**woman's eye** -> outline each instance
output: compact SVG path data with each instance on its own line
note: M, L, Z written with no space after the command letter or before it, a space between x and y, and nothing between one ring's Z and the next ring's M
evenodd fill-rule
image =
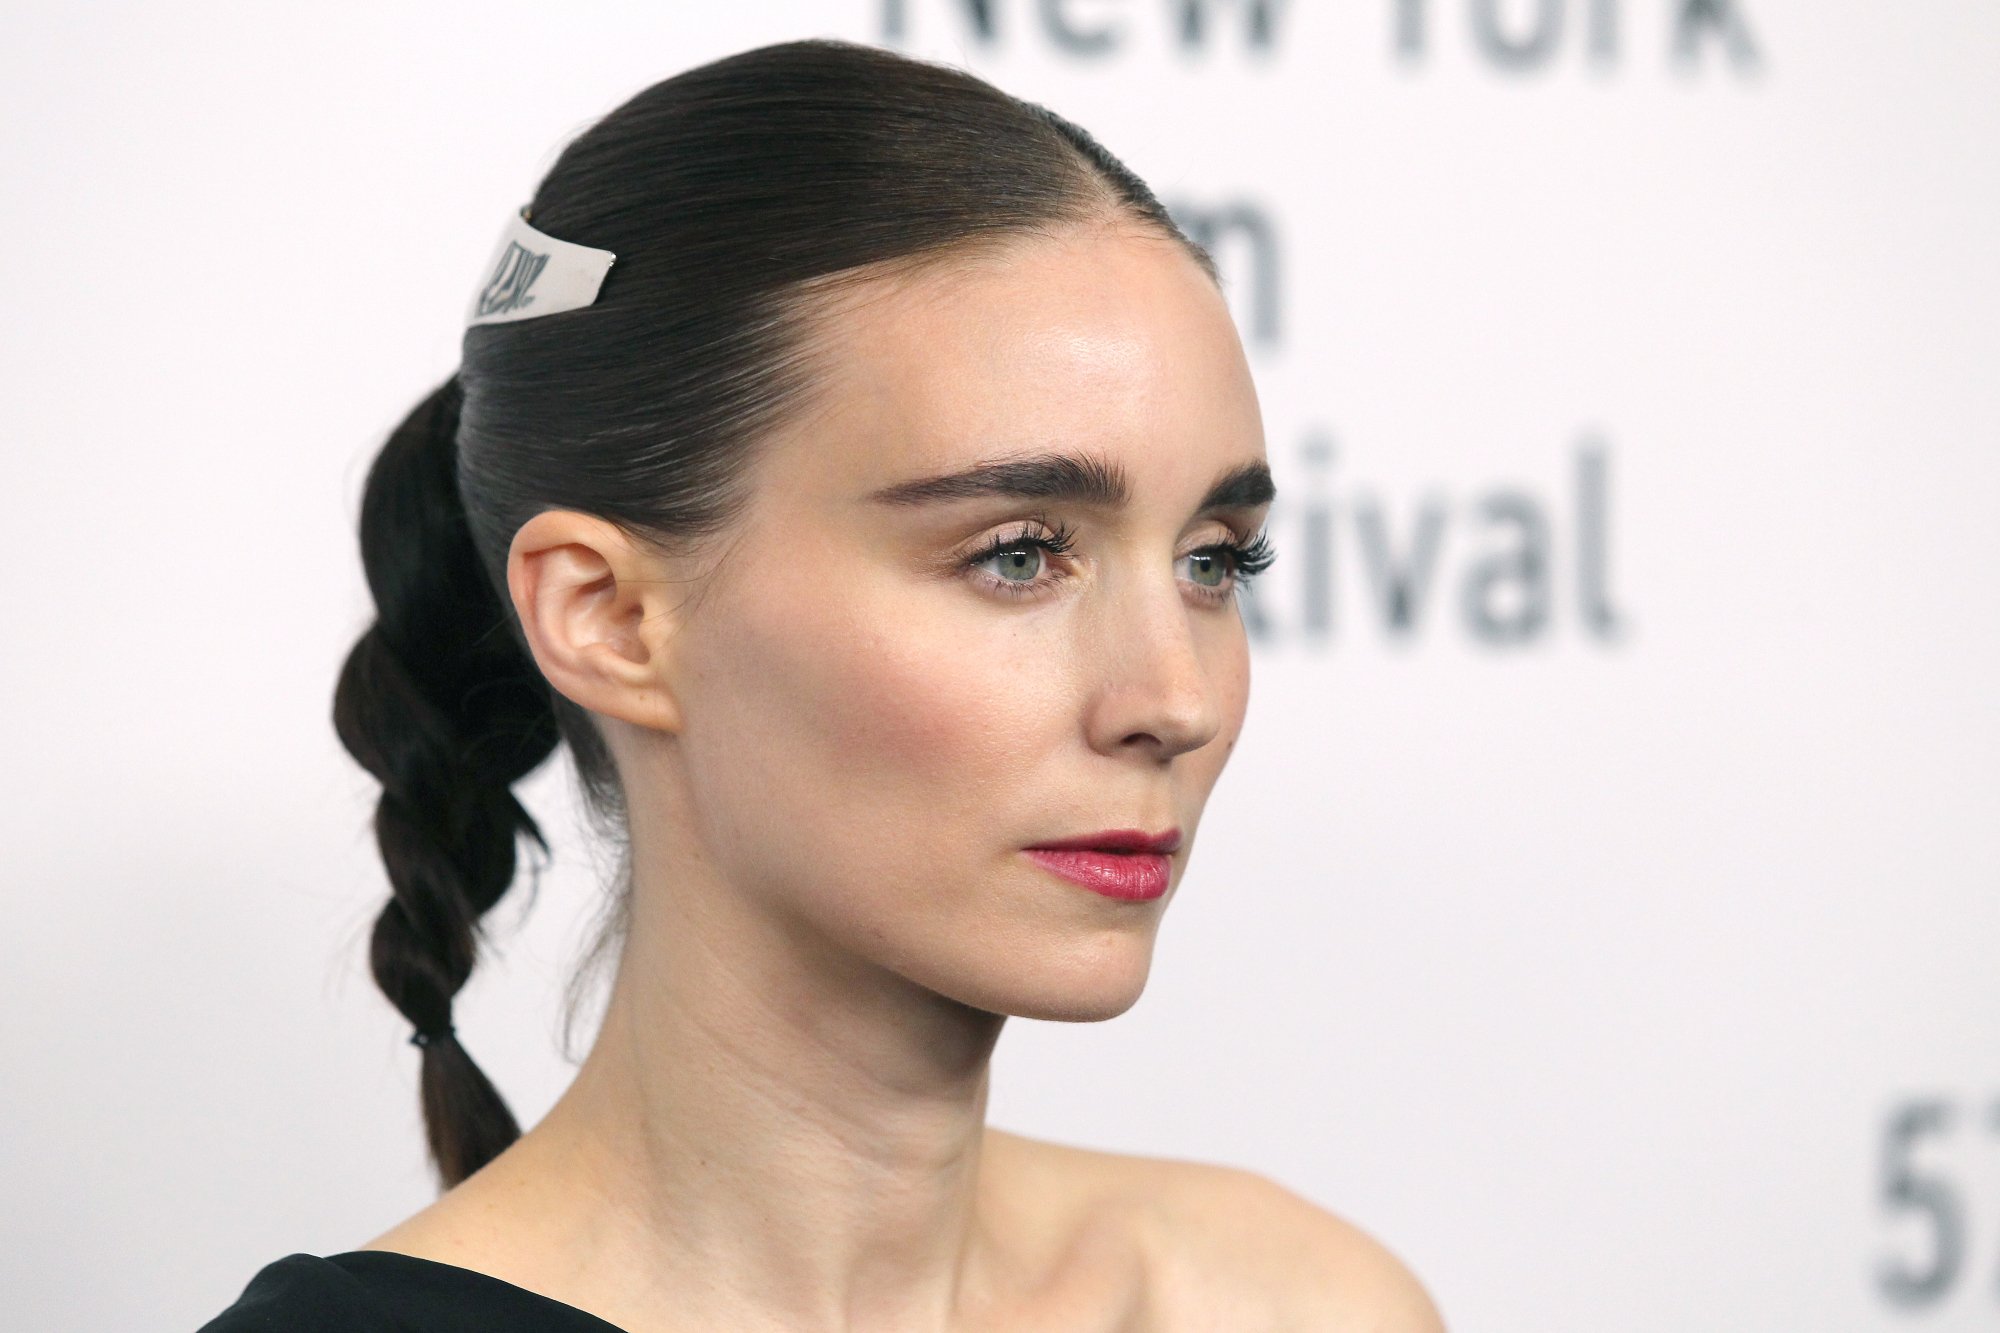
M1195 551L1187 557L1192 563L1194 571L1194 581L1199 586L1211 588L1221 588L1230 575L1229 561L1216 551Z
M1039 573L1044 559L1040 547L1029 545L1019 545L998 552L987 558L997 563L997 573L1004 580L1012 582L1031 582Z
M987 583L1005 594L1026 596L1036 591L1047 581L1044 575L1048 565L1048 552L1068 548L1041 538L1014 538L991 546L968 562L973 569L982 571Z
M1067 528L1045 522L1048 532L1018 531L998 537L964 562L968 567L981 573L981 581L1000 592L1010 595L1026 596L1037 592L1053 580L1046 577L1050 554L1064 554L1074 549L1075 534Z

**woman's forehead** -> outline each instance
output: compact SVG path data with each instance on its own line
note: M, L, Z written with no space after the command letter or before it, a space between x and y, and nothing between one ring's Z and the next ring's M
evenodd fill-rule
M1150 235L1095 229L1021 244L1000 257L874 281L835 302L819 322L814 356L821 378L795 461L827 489L860 496L911 478L944 474L977 462L1054 453L1085 453L1107 461L1143 488L1164 471L1210 480L1218 460L1263 457L1261 418L1240 342L1219 291L1177 243Z

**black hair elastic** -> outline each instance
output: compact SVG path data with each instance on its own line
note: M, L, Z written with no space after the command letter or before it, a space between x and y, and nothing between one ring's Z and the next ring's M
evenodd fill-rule
M440 1031L434 1032L415 1031L409 1040L412 1044L421 1048L429 1046L455 1034L455 1026L448 1025Z

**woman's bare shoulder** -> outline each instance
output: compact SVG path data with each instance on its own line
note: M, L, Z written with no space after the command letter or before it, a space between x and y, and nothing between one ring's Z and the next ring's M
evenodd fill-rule
M1092 1150L1007 1134L1004 1148L1037 1174L1064 1178L1079 1206L1093 1212L1115 1211L1125 1216L1145 1242L1155 1304L1165 1328L1251 1328L1277 1330L1365 1330L1369 1333L1444 1333L1442 1318L1424 1286L1398 1257L1359 1227L1265 1175L1228 1165Z
M1186 1245L1177 1278L1184 1298L1198 1309L1219 1312L1248 1305L1268 1311L1272 1328L1367 1330L1371 1333L1444 1333L1442 1318L1425 1287L1393 1252L1359 1227L1273 1179L1244 1169L1182 1162L1174 1187L1180 1236Z

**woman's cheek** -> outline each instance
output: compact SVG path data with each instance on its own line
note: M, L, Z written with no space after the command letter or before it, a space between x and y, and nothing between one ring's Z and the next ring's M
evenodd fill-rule
M800 578L796 566L779 566L728 609L730 630L704 672L735 722L709 742L764 746L762 756L716 754L716 761L759 771L738 775L764 787L762 805L780 802L801 825L822 824L821 836L883 835L921 842L922 822L957 822L970 813L990 822L998 799L1009 810L1038 779L1038 767L1064 739L1062 712L1076 701L1064 617L983 602L976 589L896 570L849 580L834 597L823 582Z
M997 656L990 631L983 637L960 626L910 619L890 630L855 637L832 649L823 661L828 676L814 692L822 698L833 725L825 730L835 763L870 767L887 786L905 784L944 799L953 784L974 780L1009 747L1010 732L1027 722L1033 677L1019 663Z

